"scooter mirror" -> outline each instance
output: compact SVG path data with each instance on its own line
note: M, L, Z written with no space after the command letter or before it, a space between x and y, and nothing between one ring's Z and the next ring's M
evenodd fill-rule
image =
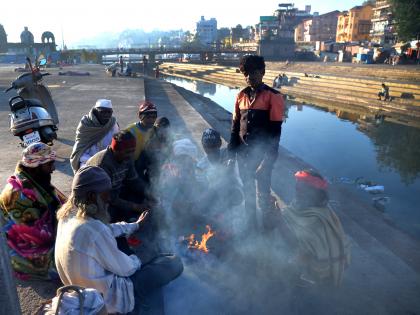
M43 66L46 65L47 61L44 57L43 59L39 60L39 66Z

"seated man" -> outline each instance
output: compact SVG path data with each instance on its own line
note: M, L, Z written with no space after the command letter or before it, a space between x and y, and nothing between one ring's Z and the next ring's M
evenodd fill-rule
M350 259L350 255L343 230L340 221L332 209L328 207L327 183L320 174L312 170L299 171L295 174L296 182L296 192L295 199L291 205L282 210L282 216L289 233L286 232L285 236L291 232L298 244L298 260L301 270L301 274L300 279L304 285L314 284L318 282L329 283L338 287L341 283L344 270L349 263Z
M281 88L283 81L283 76L282 74L278 74L275 78L273 82L273 86L271 87L276 88Z
M139 108L138 115L139 121L128 126L126 130L130 131L136 140L136 146L134 154L134 161L137 161L141 153L151 134L153 126L157 118L157 109L155 105L148 101L146 101L139 104Z
M138 257L134 255L129 256L118 249L115 238L124 234L130 234L139 229L147 215L147 212L142 213L135 223L122 222L109 225L109 215L107 210L111 197L112 183L110 177L103 169L93 166L86 166L78 170L73 180L71 196L67 202L57 213L58 225L55 260L58 272L62 281L66 285L75 285L94 288L102 292L108 313L135 314L163 314L163 303L162 287L179 276L183 270L183 264L179 258L171 254L162 254L152 257Z
M51 175L55 169L54 164L57 155L50 147L42 143L33 143L23 151L22 158L18 163L14 175L7 180L7 184L0 196L0 207L5 221L2 228L6 235L10 253L12 266L17 276L23 279L47 279L57 277L53 260L53 254L56 226L55 215L56 211L65 201L66 197L51 184Z
M197 206L201 195L205 188L203 184L196 178L197 149L196 145L188 138L176 140L173 144L173 151L169 162L162 165L162 172L159 185L161 192L163 205L170 208L172 216L169 221L174 223L174 226L181 231L186 233L191 232L191 226L198 226L202 228L207 223L202 218L202 214Z
M382 88L380 92L378 94L378 100L381 100L381 97L385 98L382 100L387 101L385 100L390 100L389 91L389 87L384 84L384 83L381 84Z
M97 166L105 170L106 173L110 176L112 185L110 207L111 222L116 222L122 220L128 220L137 213L144 211L145 209L144 205L139 204L121 198L120 195L124 183L128 181L133 188L133 190L138 189L137 193L143 194L142 187L137 183L138 177L132 159L136 145L136 140L130 132L126 131L121 131L114 135L112 139L111 145L104 150L100 151L87 161L86 165L93 166Z
M112 116L113 112L111 100L99 99L89 113L82 118L77 128L75 142L72 153L70 157L70 160L73 171L75 172L86 163L86 161L98 152L105 149L111 142L113 135L119 131L119 127L115 117Z
M222 144L222 140L220 134L216 130L209 128L204 131L202 135L202 145L206 156L201 159L197 164L197 174L205 183L208 188L206 195L216 202L214 194L218 195L217 199L223 202L224 206L222 208L230 207L236 205L241 204L243 200L243 196L240 183L239 174L234 160L229 158L229 154L227 148L221 148Z
M227 148L221 148L222 144L222 140L220 134L216 130L208 128L202 133L202 145L206 155L197 163L197 176L204 185L205 189L203 190L198 203L199 212L207 215L207 222L213 226L218 232L216 238L224 237L233 231L232 221L233 209L234 207L242 204L243 200L242 186L235 160L229 158L229 154Z
M152 129L150 137L135 164L137 173L145 182L149 191L153 190L152 186L156 185L160 175L160 170L163 165L169 158L172 148L171 137L169 133L170 131L170 121L165 117L161 117L156 120Z
M284 73L283 72L282 79L282 84L283 86L287 86L288 84L288 78L286 74Z

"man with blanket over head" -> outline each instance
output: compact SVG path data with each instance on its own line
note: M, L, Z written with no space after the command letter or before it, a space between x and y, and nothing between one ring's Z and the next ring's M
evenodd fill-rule
M55 215L57 210L66 200L65 196L51 184L51 175L55 169L54 162L57 154L47 145L43 143L33 143L23 151L22 158L18 163L14 174L8 178L7 183L0 196L0 217L2 217L2 229L5 233L11 259L11 263L16 275L21 279L45 279L58 278L55 270L53 253L56 234L56 224Z
M288 233L292 238L286 237L289 241L294 239L298 244L298 251L297 262L300 268L300 283L305 286L321 283L331 284L334 286L340 286L342 279L344 270L350 262L350 254L347 242L340 220L328 204L327 181L318 173L311 169L297 172L295 175L296 181L296 186L295 199L289 206L282 210L282 216L288 229Z
M89 159L98 152L107 148L107 146L111 144L112 136L119 131L119 127L115 117L112 116L113 112L111 101L106 99L99 99L89 113L82 118L77 128L75 142L72 153L70 157L71 167L75 173L80 167L84 166L88 159Z

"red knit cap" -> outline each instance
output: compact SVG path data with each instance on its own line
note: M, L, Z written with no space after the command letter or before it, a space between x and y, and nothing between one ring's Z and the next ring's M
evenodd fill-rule
M316 176L314 176L309 173L305 171L299 171L295 173L295 177L297 182L302 182L312 187L317 189L326 190L328 186L328 185L327 181L323 179Z
M114 137L112 140L110 147L111 147L113 151L123 151L128 149L132 149L136 147L136 141L135 137L129 137L121 139L118 142Z
M149 101L146 101L139 103L139 114L142 114L152 112L156 112L157 114L157 109L155 105Z

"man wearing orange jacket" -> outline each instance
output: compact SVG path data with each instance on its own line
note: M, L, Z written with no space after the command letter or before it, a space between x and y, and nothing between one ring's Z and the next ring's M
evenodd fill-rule
M231 131L231 137L228 148L232 155L236 155L241 178L244 185L245 207L249 222L248 228L256 230L256 206L262 210L264 226L271 220L269 214L273 207L270 190L272 169L277 158L284 110L284 98L279 92L264 84L262 80L265 73L265 63L263 57L255 55L245 55L240 62L240 70L243 74L248 86L239 92L236 98Z

